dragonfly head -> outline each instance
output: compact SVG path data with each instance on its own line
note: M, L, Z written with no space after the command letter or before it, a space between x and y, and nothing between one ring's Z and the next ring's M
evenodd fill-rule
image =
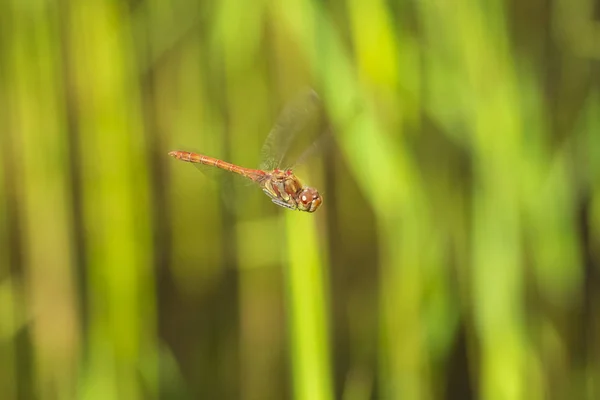
M297 200L298 209L302 211L311 212L311 213L317 210L322 202L322 198L316 189L309 187L305 187L298 193L298 202Z

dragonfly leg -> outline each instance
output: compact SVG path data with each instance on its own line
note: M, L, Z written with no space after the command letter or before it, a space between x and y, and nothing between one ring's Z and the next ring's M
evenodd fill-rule
M262 189L265 194L272 199L276 199L277 198L274 193L273 193L267 189L265 188Z
M291 205L276 198L272 198L272 202L277 205L282 207L287 208L291 210L296 210L294 209L296 208Z
M286 202L280 198L274 193L270 191L266 188L263 188L263 192L269 197L270 197L273 203L279 206L293 210L297 208L292 205Z

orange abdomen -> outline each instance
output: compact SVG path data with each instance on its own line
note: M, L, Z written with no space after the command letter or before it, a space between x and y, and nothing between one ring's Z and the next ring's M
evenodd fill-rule
M259 178L266 175L265 171L246 168L235 165L213 157L185 151L170 151L169 155L177 159L188 162L212 166L238 174L253 180L259 180Z

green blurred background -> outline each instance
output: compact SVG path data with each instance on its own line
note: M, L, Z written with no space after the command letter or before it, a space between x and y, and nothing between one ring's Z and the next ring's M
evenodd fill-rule
M600 399L600 2L596 0L402 0L170 1L148 0L1 0L0 7L0 398L4 399ZM276 208L257 188L228 191L245 203L239 214L227 211L219 184L166 155L171 150L195 150L252 168L259 164L261 145L283 106L307 85L319 92L334 137L333 146L298 170L299 176L324 193L325 203L314 215Z

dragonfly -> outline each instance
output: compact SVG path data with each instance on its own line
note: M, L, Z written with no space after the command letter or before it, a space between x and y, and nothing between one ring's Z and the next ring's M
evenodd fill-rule
M279 169L283 158L296 134L304 128L310 115L319 104L318 94L311 90L297 98L285 107L267 138L262 150L263 160L259 169L247 168L213 157L188 151L175 150L168 153L172 157L182 161L216 168L237 174L257 184L273 203L290 210L296 210L311 213L315 212L323 202L323 198L316 188L304 185L294 173L292 168ZM317 139L299 159L307 158L317 145Z

